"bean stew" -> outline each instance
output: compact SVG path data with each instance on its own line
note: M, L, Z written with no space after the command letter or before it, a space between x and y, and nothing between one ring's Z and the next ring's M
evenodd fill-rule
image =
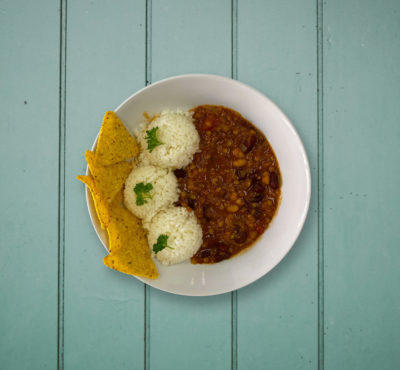
M200 137L200 145L199 152L195 154L193 160L186 168L175 170L180 190L179 204L194 211L203 231L203 243L199 250L191 259L192 264L215 263L229 258L252 245L266 229L277 211L281 194L281 176L278 162L273 150L266 138L255 126L234 110L222 106L202 105L193 109L193 118Z

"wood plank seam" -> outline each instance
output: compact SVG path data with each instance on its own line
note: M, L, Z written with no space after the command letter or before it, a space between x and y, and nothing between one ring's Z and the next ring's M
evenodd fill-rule
M66 58L67 16L67 0L60 0L60 29L59 52L59 147L58 180L58 287L57 308L58 312L57 319L57 370L64 370L64 287L65 243L65 166L66 150L65 143L66 139L65 135L66 127Z
M318 370L324 370L324 203L324 171L323 166L324 162L323 149L323 78L323 0L317 0L316 6L317 12L316 16L317 18L317 123L318 151L318 224Z
M236 80L238 76L238 65L237 67L238 58L238 0L231 0L231 77ZM238 294L237 290L231 293L231 370L238 370L238 352L237 327L238 323L237 319L238 311L237 313Z
M152 76L151 72L152 64L152 0L146 0L146 38L145 43L146 41L145 56L145 69L146 67L145 76L146 86L150 84L152 79L151 76Z
M237 46L238 48L238 0L231 0L231 56L231 76L234 80L238 78L238 51Z
M145 82L146 86L150 85L152 80L152 75L151 71L152 67L152 6L152 0L146 0L146 15L145 23L146 21L145 44L146 44L145 51ZM144 370L150 369L150 287L146 284L144 284Z
M150 369L150 287L146 284L144 284L144 370L146 370Z

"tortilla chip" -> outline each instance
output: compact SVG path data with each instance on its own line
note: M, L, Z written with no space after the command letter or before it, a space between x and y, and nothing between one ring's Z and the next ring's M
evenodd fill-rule
M90 190L95 207L98 218L103 229L106 229L110 221L110 217L107 203L104 199L96 186L95 182L92 176L84 176L80 175L76 178L86 184Z
M112 202L116 194L122 189L127 177L133 169L134 163L132 162L121 162L108 166L102 166L95 163L95 153L88 150L85 153L85 157L89 166L89 169L94 179L96 186L101 193L103 197L108 203Z
M157 269L151 257L147 239L147 232L142 226L141 220L132 214L123 204L123 185L135 164L133 160L139 155L139 147L135 140L128 132L114 112L107 112L104 118L95 152L86 151L85 156L89 166L91 176L77 176L77 179L85 183L91 192L97 215L102 228L107 230L109 241L109 255L102 260L106 266L124 273L154 279L158 277Z
M121 215L125 212L120 209L125 208L123 204L123 189L117 193L110 207L110 217L113 221L113 225L107 229L109 242L108 245L108 251L110 252L121 246L118 240L120 239L119 234L119 230L125 228L122 224L120 228L116 228L116 224L118 223L120 219L127 218L127 216ZM138 224L140 221L138 218ZM133 214L131 215L136 218Z
M139 276L154 279L158 277L158 273L150 254L146 232L143 228L140 220L122 205L123 196L121 190L116 197L110 209L110 222L107 229L109 237L109 248L110 254L103 259L104 264L111 268L127 274Z
M129 133L122 122L114 112L108 111L104 116L95 153L95 162L104 166L111 165L120 162L125 161L138 156L140 150L136 141Z

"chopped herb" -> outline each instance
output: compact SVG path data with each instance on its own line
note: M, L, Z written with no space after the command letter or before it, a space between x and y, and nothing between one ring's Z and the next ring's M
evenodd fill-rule
M152 199L150 192L153 188L153 185L150 183L145 184L142 182L137 184L134 188L134 191L136 195L136 205L140 206L145 204L146 202L147 204L147 199Z
M158 237L156 244L153 244L153 250L156 254L166 248L168 248L173 249L173 248L167 245L168 235L162 234Z
M147 136L144 138L147 140L148 148L149 152L151 153L155 147L164 144L158 140L157 137L157 131L159 128L160 127L155 127L150 130L146 131Z

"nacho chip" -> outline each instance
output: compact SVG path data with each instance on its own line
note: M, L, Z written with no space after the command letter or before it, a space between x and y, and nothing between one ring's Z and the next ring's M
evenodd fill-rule
M106 229L110 221L110 217L107 203L102 196L102 195L96 186L95 182L92 176L84 176L80 175L76 178L81 181L88 186L92 195L92 198L95 206L96 212L102 228Z
M104 118L95 152L86 151L85 156L89 166L91 176L77 176L78 179L87 185L91 192L97 215L102 228L107 230L109 241L109 255L102 260L106 266L124 273L154 279L158 277L157 269L151 257L148 245L146 230L142 226L141 221L123 206L123 184L136 163L133 160L139 155L139 147L135 140L128 132L114 112L107 112Z
M120 247L119 236L120 231L124 228L123 224L120 228L116 227L116 224L118 224L119 220L124 218L122 209L126 207L123 204L123 189L117 193L110 207L110 217L113 221L113 225L107 228L108 238L109 242L108 245L108 251L110 252ZM137 219L138 223L141 221ZM135 218L137 217L132 214Z
M134 157L138 156L140 150L136 141L129 133L121 121L115 113L109 110L104 116L95 153L95 162L104 166L111 165L120 162L128 160Z
M140 220L124 207L122 203L123 197L122 190L116 196L114 201L110 208L110 222L107 229L109 237L109 249L110 253L103 260L104 264L109 267L124 273L154 279L158 277L158 273L150 254L146 232L143 228Z
M95 153L88 150L85 153L85 157L89 166L89 169L94 179L95 185L102 195L103 199L109 203L111 203L117 193L121 190L126 179L132 170L134 165L134 162L121 162L108 166L103 166L95 163Z

